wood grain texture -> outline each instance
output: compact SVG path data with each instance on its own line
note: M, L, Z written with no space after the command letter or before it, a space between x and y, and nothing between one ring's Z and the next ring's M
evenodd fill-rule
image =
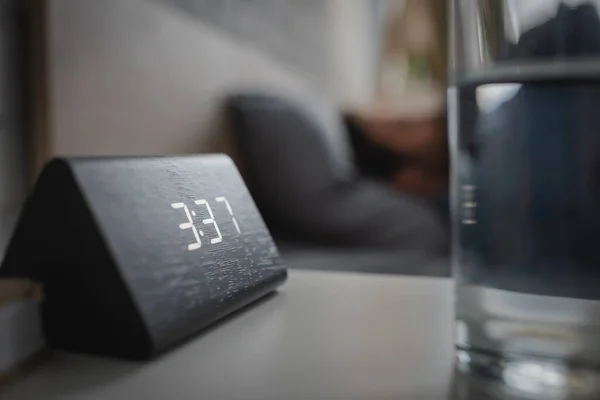
M286 278L286 270L268 231L231 159L223 155L211 156L136 158L88 158L57 160L46 168L24 212L0 272L3 276L25 276L44 283L48 300L44 305L44 323L50 345L70 350L98 353L130 358L146 358L166 350L217 320L274 290ZM189 252L188 245L194 239L189 230L180 230L180 224L186 222L183 214L172 208L172 203L183 202L192 207L199 198L210 201L223 238L223 242L211 244L207 237L216 237L211 225L202 223L208 216L196 207L194 224L206 231L201 249ZM222 195L228 199L241 230L239 235L227 209L213 201ZM40 227L52 227L52 231L40 231Z

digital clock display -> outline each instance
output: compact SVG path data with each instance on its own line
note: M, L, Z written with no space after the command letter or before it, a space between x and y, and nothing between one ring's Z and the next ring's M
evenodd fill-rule
M55 160L47 165L23 211L0 272L3 276L24 276L44 283L47 299L44 304L45 332L51 346L130 358L144 358L163 351L222 317L271 292L286 279L286 270L275 245L233 161L225 155L159 157L76 158Z
M201 236L205 236L204 231L197 228L194 219L199 214L194 210L190 210L188 206L183 202L171 203L171 207L175 209L183 210L187 221L180 224L178 229L185 230L191 230L195 241L187 246L188 251L199 250L202 246ZM209 202L205 199L193 201L194 206L203 207L208 214L208 218L202 218L202 224L212 226L217 236L210 239L211 244L221 243L223 239L219 225L216 220ZM213 199L217 203L221 203L228 211L230 218L229 222L233 224L238 234L242 234L238 223L234 215L233 210L226 197L217 197Z

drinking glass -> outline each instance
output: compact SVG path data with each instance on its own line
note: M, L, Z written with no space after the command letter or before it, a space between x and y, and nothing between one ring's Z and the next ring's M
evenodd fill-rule
M450 70L448 95L449 127L452 167L452 261L456 287L456 341L459 365L499 377L531 398L545 390L540 398L570 394L574 391L583 396L597 390L598 369L600 365L600 0L450 0Z

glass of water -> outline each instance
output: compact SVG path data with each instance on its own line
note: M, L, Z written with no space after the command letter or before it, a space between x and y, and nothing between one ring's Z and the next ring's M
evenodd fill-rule
M450 81L448 99L452 167L453 269L457 284L456 319L456 340L460 364L501 378L528 399L542 390L541 398L552 398L577 392L578 398L600 398L597 391L600 362L600 0L450 0Z

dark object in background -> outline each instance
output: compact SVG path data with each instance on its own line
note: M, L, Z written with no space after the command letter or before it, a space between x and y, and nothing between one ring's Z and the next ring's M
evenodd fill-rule
M378 247L425 251L431 254L446 253L446 231L432 205L399 192L388 185L361 176L352 165L352 156L339 111L335 107L314 100L306 104L267 94L241 94L229 98L228 105L232 115L246 181L251 192L269 227L275 230L276 237L290 238L307 243L357 247Z
M239 94L229 98L228 104L243 165L242 173L250 191L269 227L280 235L287 235L290 239L301 238L306 240L306 230L314 230L312 216L322 214L321 209L327 205L327 195L337 183L351 182L356 174L351 158L351 151L346 140L346 135L338 111L315 99L304 103L266 94ZM327 230L327 220L320 222Z
M350 117L346 117L344 120L354 153L354 160L358 170L365 176L371 178L390 182L393 178L395 173L402 167L402 161L401 157L385 147L373 142L362 127Z
M448 142L444 118L440 115L433 114L426 117L405 115L398 111L396 114L351 114L347 117L350 137L354 148L355 160L361 173L366 176L384 181L404 193L429 200L445 196L448 186Z
M600 52L600 21L594 4L586 4L576 7L571 7L561 3L555 17L549 21L530 30L522 35L516 44L506 43L497 60L498 62L515 60L522 61L529 60L539 62L545 59L554 60L560 60L561 58L598 56Z
M0 272L0 277L22 277L43 283L46 298L42 310L44 331L49 346L70 351L86 352L135 359L144 359L165 351L214 322L271 292L286 279L286 270L267 230L232 161L227 156L197 156L191 157L76 159L56 160L47 165L24 209Z
M33 127L34 119L29 109L31 101L29 97L31 90L28 73L32 65L30 58L29 45L30 19L28 13L28 2L19 0L0 0L0 7L0 261L4 255L5 247L12 233L18 213L27 194L30 162L29 157L34 144L28 134Z

